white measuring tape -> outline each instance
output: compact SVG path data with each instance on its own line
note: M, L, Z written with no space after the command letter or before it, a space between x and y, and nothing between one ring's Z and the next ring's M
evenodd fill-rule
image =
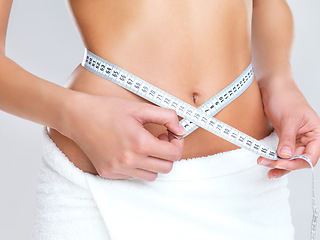
M184 137L191 133L199 127L201 127L214 134L240 147L248 150L266 158L274 160L284 160L303 159L311 166L312 172L312 202L313 214L311 226L311 232L310 239L315 240L318 215L316 204L314 187L315 183L313 166L311 161L307 156L301 155L295 155L289 159L283 159L278 156L276 150L263 144L259 141L224 123L213 117L221 110L244 92L252 82L254 77L253 69L251 64L237 79L219 93L197 108L162 90L141 79L92 53L86 49L82 63L82 66L91 72L117 84L122 87L155 104L161 107L172 109L176 111L177 115L183 118L180 122L186 130Z

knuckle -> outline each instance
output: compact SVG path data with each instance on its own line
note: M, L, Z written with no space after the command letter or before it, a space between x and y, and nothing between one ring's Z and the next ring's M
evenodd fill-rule
M119 155L117 159L119 164L121 165L125 165L125 162L128 154L124 151L120 153L119 154Z
M107 168L106 168L101 171L105 174L113 173L117 170L116 169L115 163L110 163Z
M118 173L121 172L121 167L119 163L114 161L115 162L111 162L108 167L108 172L110 172L114 174L114 173Z
M181 155L182 155L180 151L174 151L172 155L172 160L175 161L179 161L181 159Z
M287 144L291 145L294 144L295 140L295 136L286 135L282 135L281 137L281 141L282 145L287 145L285 144L289 145Z
M144 132L140 132L140 134L136 135L134 139L131 140L132 142L131 146L132 152L139 153L137 154L142 154L146 151L146 147L147 147L149 142L153 140L149 135Z
M134 144L134 148L135 152L142 154L145 150L145 146L146 146L148 140L142 135L138 138L137 138Z
M121 164L119 165L126 166L132 166L134 163L134 157L133 157L131 152L129 151L124 151L120 154L119 161L117 161Z
M126 160L126 165L131 167L135 167L133 168L137 167L138 163L137 158L136 158L132 156L130 158L129 156Z
M116 173L119 172L120 168L118 163L114 161L109 163L105 167L101 169L99 175L107 178Z
M123 160L122 158L122 163L124 166L135 167L137 166L137 159L131 155L128 156L126 156Z
M319 129L315 129L314 132L314 139L316 140L320 140L320 122L319 124Z
M167 113L169 118L176 119L177 119L177 114L175 110L171 109L167 109Z

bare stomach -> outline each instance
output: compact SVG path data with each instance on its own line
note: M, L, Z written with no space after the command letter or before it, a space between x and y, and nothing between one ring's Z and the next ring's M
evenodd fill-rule
M150 67L141 68L138 63L133 63L122 66L117 63L116 59L114 63L123 68L186 102L196 107L201 105L233 81L248 65L250 60L245 61L234 69L230 69L229 66L225 66L225 74L223 75L223 69L214 73L209 71L205 76L199 76L199 80L195 80L195 78L176 75L176 69L167 68L167 72L162 71L161 62L155 71ZM269 135L272 130L270 123L264 114L260 91L257 83L255 79L248 89L238 98L214 117L257 139L261 139ZM148 102L148 101L132 93L121 87L90 72L79 65L74 71L68 80L66 87L74 90L102 96L115 96L133 101ZM184 159L210 155L239 148L238 147L199 127L198 129L186 137L182 157ZM76 143L61 134L54 129L50 129L49 135L66 156L79 168L86 172L97 174L96 170L84 152L78 147ZM167 133L166 128L155 124L146 124L144 127L153 135L157 137L162 133Z
M86 47L92 52L165 91L194 106L198 107L228 85L246 69L251 59L251 28L252 0L225 1L221 0L203 1L124 1L100 0L93 4L89 1L77 1L69 0L75 18ZM215 117L257 139L265 138L273 129L264 113L260 90L256 81L237 99L219 113ZM66 87L74 90L102 96L114 96L133 101L147 102L145 100L126 90L86 70L80 65L75 70L68 81ZM186 137L182 158L191 158L215 154L237 148L238 147L203 129L199 128ZM96 174L95 169L86 155L74 142L51 128L50 136L57 145L76 166L85 171ZM151 124L146 124L145 128L156 137L168 131L162 126Z

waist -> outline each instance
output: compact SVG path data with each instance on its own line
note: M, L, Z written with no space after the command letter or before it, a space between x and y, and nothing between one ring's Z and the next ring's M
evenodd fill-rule
M229 84L248 66L248 61L242 64L243 68L239 71L240 66L234 68L226 65L225 69L229 68L225 75L228 76L219 78L209 70L206 78L196 81L192 78L188 77L182 78L176 76L184 74L184 72L177 70L178 75L174 76L166 73L165 68L155 71L148 69L140 72L134 67L125 68L125 66L120 66L133 74L192 105L198 107ZM263 106L259 88L255 79L245 92L233 102L214 117L257 139L261 139L270 134L272 128L263 111ZM108 96L114 96L134 101L148 102L148 101L107 80L100 77L90 72L79 65L75 70L69 79L66 86L71 89L95 95ZM238 147L210 133L203 129L199 128L184 139L185 143L182 158L186 159L210 155L235 149ZM76 144L54 130L50 130L50 136L57 145L76 166L90 166L90 161ZM152 134L157 137L162 133L167 132L165 127L154 124L146 124L144 127ZM89 172L94 172L92 168ZM123 64L129 66L131 64ZM150 76L158 76L153 78ZM234 76L232 79L230 75Z

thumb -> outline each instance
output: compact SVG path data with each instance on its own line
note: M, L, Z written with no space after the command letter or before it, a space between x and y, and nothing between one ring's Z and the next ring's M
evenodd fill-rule
M296 139L298 128L298 123L295 121L286 121L284 125L281 126L279 137L279 142L277 150L278 155L282 158L290 158L294 155L295 151Z
M142 103L145 104L142 108L137 111L137 117L139 121L143 124L148 123L153 123L161 125L164 125L168 130L177 135L184 135L186 131L183 126L179 123L179 120L175 110L163 108L146 103Z

